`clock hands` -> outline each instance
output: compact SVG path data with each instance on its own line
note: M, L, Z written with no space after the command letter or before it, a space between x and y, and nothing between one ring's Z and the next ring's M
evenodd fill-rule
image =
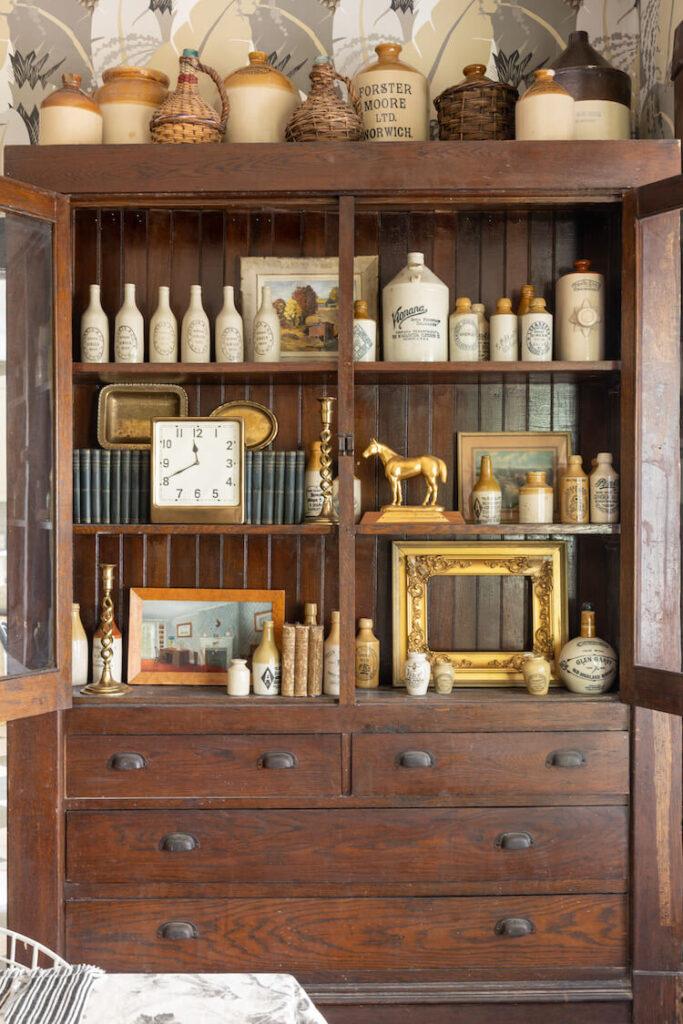
M195 441L193 441L192 449L195 457L194 462L168 475L169 479L174 476L182 473L186 471L194 466L199 464L198 449Z

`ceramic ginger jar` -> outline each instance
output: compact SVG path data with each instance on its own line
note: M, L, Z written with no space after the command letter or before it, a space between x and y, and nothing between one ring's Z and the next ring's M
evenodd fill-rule
M162 72L148 67L121 66L105 70L102 76L104 84L98 89L95 97L101 108L104 121L102 141L107 144L151 143L150 120L157 109L161 107L168 94L169 78Z
M267 53L260 51L254 51L248 54L249 65L236 70L223 80L230 103L230 112L226 128L225 142L285 142L285 126L300 102L300 93L288 77L269 64Z
M515 110L515 139L531 141L545 140L552 141L574 139L574 100L568 92L554 81L555 71L546 68L534 71L535 81L517 102Z
M103 115L98 103L81 89L81 76L77 74L62 74L62 87L49 94L41 103L39 115L39 145L89 144L98 144L102 142L103 134Z

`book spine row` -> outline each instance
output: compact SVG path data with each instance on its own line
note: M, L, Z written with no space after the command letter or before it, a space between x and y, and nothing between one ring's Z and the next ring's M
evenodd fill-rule
M282 639L282 661L281 692L282 696L307 697L321 696L323 689L323 625L284 624Z
M106 450L85 448L73 450L73 524L139 524L149 522L150 498L150 451L123 449Z
M245 486L245 523L254 525L297 524L302 522L304 510L304 479L306 459L306 451L264 451L246 450L244 468Z

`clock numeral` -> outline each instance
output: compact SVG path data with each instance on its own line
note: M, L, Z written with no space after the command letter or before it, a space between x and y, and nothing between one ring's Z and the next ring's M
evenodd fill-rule
M169 484L169 479L171 479L167 476L164 476L162 480L162 486L168 486Z
M233 486L233 478L231 477L227 477L229 478L225 481L226 485L231 486Z
M226 443L226 447L228 450L232 450L234 443L232 440L227 440Z
M219 498L219 490L215 487L212 491L212 496L215 500Z
M178 426L176 428L176 436L177 438L182 437L182 428Z
M179 500L182 495L183 491L183 489L181 488L177 488L177 495L176 500Z
M194 429L193 427L193 436L196 437L201 438L203 435L203 428L199 427L195 427Z
M171 439L161 439L161 447L164 448L171 448L172 444L172 443Z
M225 464L227 469L232 469L234 464L233 460L231 458L227 458Z
M194 492L194 496L196 499L200 499L201 495L201 489L197 488L196 488Z
M163 468L168 468L170 464L170 460L168 458L164 458L161 463Z

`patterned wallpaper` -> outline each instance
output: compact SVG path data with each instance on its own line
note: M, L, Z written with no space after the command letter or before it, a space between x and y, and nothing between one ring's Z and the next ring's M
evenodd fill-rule
M121 63L144 64L164 69L175 83L178 51L189 45L199 49L202 59L225 75L245 63L249 49L262 49L306 93L312 59L323 52L332 55L338 69L350 76L372 57L377 42L391 40L403 43L405 59L428 75L433 97L446 87L461 80L464 64L476 61L487 64L490 73L523 88L537 69L560 52L571 29L586 29L592 42L609 60L632 75L643 135L672 135L673 103L669 74L672 28L683 16L683 0L641 0L641 13L635 0L439 0L0 0L0 144L36 142L39 104L65 71L80 73L87 89L100 83L102 70ZM213 95L213 84L207 83L207 99Z

